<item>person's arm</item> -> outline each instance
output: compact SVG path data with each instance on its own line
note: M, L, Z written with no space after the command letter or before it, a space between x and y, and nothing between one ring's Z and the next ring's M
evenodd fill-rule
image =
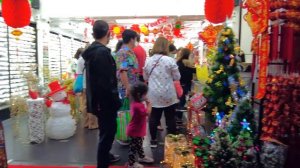
M148 60L146 60L145 66L143 68L143 77L145 81L148 81L149 77L148 64Z
M152 105L150 101L146 100L147 112L148 115L150 115L152 111Z

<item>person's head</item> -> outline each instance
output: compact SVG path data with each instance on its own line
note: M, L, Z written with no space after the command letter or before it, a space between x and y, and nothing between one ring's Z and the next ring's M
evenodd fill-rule
M174 44L170 44L169 46L169 50L170 54L174 54L173 55L177 53L177 49L175 45Z
M95 40L100 40L103 45L107 45L109 42L110 38L110 34L109 27L108 23L102 20L99 20L95 21L95 22L93 26L93 36Z
M75 54L74 57L75 59L79 59L84 50L83 48L79 48Z
M165 56L169 55L169 41L164 37L159 37L156 41L153 47L152 51L152 55L158 54L165 55L167 55Z
M123 44L123 40L119 40L116 45L115 53L116 52L118 52L121 48Z
M191 51L187 48L183 48L180 53L178 60L179 61L186 60L184 59L189 59L189 57L191 53Z
M137 102L141 102L146 100L146 96L148 91L148 88L146 84L141 82L139 82L135 83L135 84L131 86L130 93L131 97L133 100L133 101Z
M126 29L122 34L123 43L129 47L130 48L134 48L136 46L137 38L138 34L134 31L129 29Z

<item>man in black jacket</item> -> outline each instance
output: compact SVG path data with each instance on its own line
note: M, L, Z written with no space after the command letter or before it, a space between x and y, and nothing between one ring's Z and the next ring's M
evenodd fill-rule
M85 51L82 56L85 60L86 76L87 110L95 114L98 118L100 133L97 161L97 168L108 168L110 162L112 162L120 160L119 156L110 154L111 147L115 137L117 125L116 120L117 116L117 112L121 106L121 102L119 96L117 85L116 70L116 64L111 54L111 50L105 46L109 43L110 36L109 25L105 21L99 20L94 23L93 30L93 34L95 41Z

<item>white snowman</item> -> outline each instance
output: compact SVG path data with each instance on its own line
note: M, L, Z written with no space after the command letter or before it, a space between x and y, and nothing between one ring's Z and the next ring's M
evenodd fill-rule
M76 128L76 123L74 119L72 118L71 113L71 109L69 101L68 101L66 92L64 91L65 87L61 87L58 81L53 81L55 82L52 82L48 85L51 91L48 95L52 99L52 103L46 106L48 106L50 110L50 116L46 124L46 134L50 139L61 140L69 138L75 134Z

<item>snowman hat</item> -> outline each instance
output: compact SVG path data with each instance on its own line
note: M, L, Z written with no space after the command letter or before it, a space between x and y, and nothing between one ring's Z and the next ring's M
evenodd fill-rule
M54 81L50 83L49 82L48 87L49 87L51 91L51 92L47 95L51 97L52 96L56 93L62 91L66 89L66 85L65 87L61 87L61 84L60 86L59 81Z

